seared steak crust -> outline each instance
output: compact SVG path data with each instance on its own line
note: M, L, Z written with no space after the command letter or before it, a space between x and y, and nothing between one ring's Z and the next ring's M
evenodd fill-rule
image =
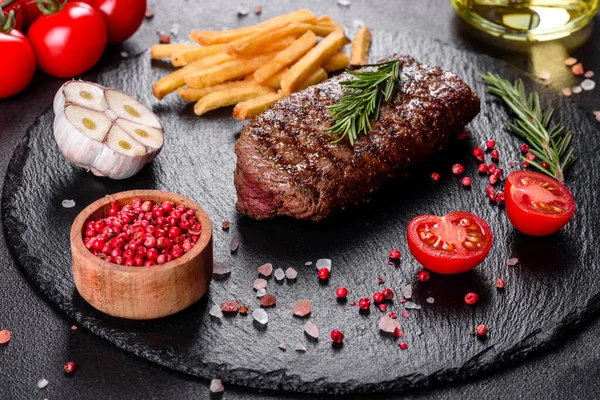
M343 95L343 90L338 81L351 78L346 73L280 100L244 127L235 148L237 163L234 179L238 197L237 210L257 220L283 215L300 219L321 220L333 212L369 199L372 193L388 180L427 158L444 145L478 114L480 107L478 95L456 75L439 67L426 66L407 56L395 56L403 61L402 81L393 101L382 104L380 119L372 122L372 131L366 135L360 135L353 148L345 140L337 144L331 142L337 138L325 131L332 122L327 108Z

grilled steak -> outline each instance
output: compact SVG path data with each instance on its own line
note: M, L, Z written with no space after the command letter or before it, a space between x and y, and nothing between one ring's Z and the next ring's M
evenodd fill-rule
M369 199L372 193L390 179L404 172L410 167L426 159L443 146L477 115L480 109L479 99L476 93L456 75L440 68L424 65L407 56L393 56L403 61L402 81L393 100L382 104L379 121L372 121L372 131L366 135L360 135L353 148L346 140L336 144L332 143L337 137L325 132L332 122L327 108L343 95L343 87L337 82L352 78L346 73L280 100L244 127L235 147L237 162L234 179L238 197L237 210L257 220L281 215L317 221L336 211Z

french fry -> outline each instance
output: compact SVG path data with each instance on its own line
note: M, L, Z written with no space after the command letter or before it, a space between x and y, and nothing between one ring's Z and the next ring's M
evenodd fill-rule
M219 91L224 91L235 90L250 87L260 86L256 81L252 80L240 80L238 81L226 82L211 86L199 89L195 88L183 87L179 87L178 92L179 96L185 101L196 102L203 97L211 93Z
M229 43L235 40L243 39L249 35L274 26L283 25L292 22L301 22L313 24L318 20L313 13L306 9L302 9L297 11L273 18L255 26L223 31L205 31L193 30L190 34L190 39L204 45L209 45L225 43Z
M316 22L317 24L325 22L331 22L333 21L332 17L328 15L323 15L325 16L318 17Z
M194 49L199 47L195 45L179 44L157 44L150 47L151 59L169 58L173 53L189 49Z
M315 24L312 25L308 24L301 24L302 26L306 26L307 29L310 30L318 36L321 37L325 37L332 33L335 29L336 30L341 28L331 25L327 25Z
M329 73L341 70L349 67L350 64L349 59L346 53L342 51L340 51L328 59L322 66L325 70Z
M317 84L327 79L328 77L327 73L323 68L319 68L304 81L299 84L297 90L300 91L305 89L310 86Z
M315 45L317 41L316 35L311 31L307 31L303 36L296 40L288 47L281 51L271 60L262 66L254 72L254 77L257 82L262 83L275 74L287 66L297 61Z
M303 34L309 29L310 25L306 24L290 23L284 26L278 26L272 27L253 35L247 39L240 40L230 43L226 50L227 53L233 56L244 56L249 57L257 54L264 53L263 48L284 38L290 36L297 36Z
M210 56L205 57L195 61L176 71L164 77L155 83L152 87L153 95L160 100L170 93L176 90L185 84L185 76L196 72L206 68L221 64L233 59L232 57L225 53L217 53Z
M286 72L290 69L286 68L285 68L270 77L260 84L270 87L275 90L281 89L280 88L280 83L281 79ZM253 81L256 81L254 77L254 73L253 73L246 75L245 80Z
M371 34L368 28L363 25L359 30L356 35L352 43L351 49L350 64L359 66L367 64L368 57L368 53L371 42Z
M320 67L323 62L329 58L344 46L347 42L347 38L342 30L336 30L322 40L313 48L291 67L289 71L282 77L281 84L281 89L290 94L298 87L301 82L305 80Z
M175 52L170 55L172 65L177 66L183 66L189 64L189 63L204 57L221 52L225 51L226 44L219 44L221 45L205 46L194 46L194 47Z
M261 85L256 84L250 86L229 90L216 91L201 98L194 107L195 114L200 116L209 111L222 107L233 105L256 97L270 93L274 93L272 89Z
M239 103L234 107L233 116L235 119L242 120L250 119L266 110L271 105L277 101L285 97L287 94L280 89L277 93L270 93L248 100Z
M201 88L218 84L227 81L242 78L247 74L254 71L274 57L276 53L269 53L250 58L238 58L207 68L201 70L184 76L184 81L189 87L196 88ZM226 53L216 53L223 54L229 57ZM202 59L195 62L203 61Z

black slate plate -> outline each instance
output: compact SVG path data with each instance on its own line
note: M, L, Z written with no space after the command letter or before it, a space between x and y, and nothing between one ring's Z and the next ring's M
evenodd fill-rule
M242 124L229 118L230 108L199 119L173 98L158 104L150 97L150 84L164 74L163 69L151 67L147 55L124 62L119 68L100 77L99 82L136 95L162 118L168 135L163 153L137 176L125 181L102 180L71 166L58 151L52 136L53 111L44 112L15 152L4 186L2 208L9 244L16 259L40 291L79 324L120 347L155 362L189 374L252 387L307 392L340 393L396 390L468 377L504 365L552 343L600 306L600 286L597 281L599 251L595 240L599 235L598 185L600 178L596 155L600 146L597 126L575 105L547 92L542 99L557 109L556 117L578 130L574 146L580 160L567 177L579 208L567 230L543 239L528 238L513 231L501 208L489 204L483 193L487 180L477 176L470 149L488 138L496 138L503 166L518 158L518 140L508 135L502 123L508 117L499 102L485 93L485 86L475 77L478 71L494 71L512 79L518 75L489 58L474 55L434 42L380 33L374 36L373 59L380 58L397 51L414 55L418 60L452 69L482 95L482 112L471 125L472 139L449 145L442 153L408 179L391 182L369 202L317 224L284 219L258 222L236 215L232 174L235 163L233 146ZM201 203L215 222L215 261L233 265L230 279L213 282L207 296L184 312L157 321L135 322L108 317L92 308L79 297L72 282L68 234L71 221L88 203L107 194L134 188L157 188L181 193ZM342 284L350 289L349 302L389 286L399 292L402 285L414 281L419 267L409 254L403 235L408 221L420 213L442 214L457 209L475 212L489 222L497 239L488 259L477 270L458 276L435 276L426 284L415 284L413 300L423 307L400 319L409 348L402 352L395 341L378 333L377 322L382 313L374 307L369 315L358 314L358 309L335 301L334 289ZM300 273L297 282L278 284L270 280L268 291L278 297L277 306L268 310L270 321L266 329L257 329L248 315L212 321L207 313L212 304L236 298L254 308L259 305L252 288L257 266L270 261L277 268L295 267ZM291 307L302 297L313 302L312 320L321 330L320 342L307 341L302 330L303 321L291 316ZM319 284L314 266L305 266L305 262L327 257L334 261L330 283ZM461 161L474 182L471 190L462 190L459 179L451 176L450 165ZM332 328L342 329L347 338L343 348L333 348L328 337ZM479 340L470 335L477 323L486 323L491 330L487 340ZM387 251L397 246L403 255L398 266L387 266ZM482 299L476 307L465 306L463 298L468 291L477 291ZM230 240L237 236L241 245L236 254L230 254ZM441 181L433 185L428 175L435 169L443 174ZM493 283L498 276L507 282L505 291L497 291ZM309 352L302 354L291 350L296 343L305 343ZM60 206L63 199L74 199L77 205L70 210ZM219 227L222 220L232 220L230 232L223 232ZM395 299L388 309L399 314L403 308ZM518 256L519 264L511 268L505 261ZM277 349L280 342L289 344L287 353ZM385 278L385 285L378 284L377 276ZM529 85L546 92L528 79Z

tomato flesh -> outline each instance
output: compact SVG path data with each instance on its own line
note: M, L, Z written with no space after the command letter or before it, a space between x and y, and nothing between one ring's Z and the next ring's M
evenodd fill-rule
M407 231L407 238L409 249L417 261L429 270L442 274L453 274L465 272L474 268L484 260L490 251L493 241L493 235L489 226L483 219L471 213L459 211L455 211L442 217L431 215L422 215L415 218L409 223Z
M545 236L556 232L568 223L575 211L575 201L570 191L563 185L552 178L537 172L525 171L518 171L510 174L507 178L505 186L506 204L506 211L508 219L517 230L525 234L533 236Z

